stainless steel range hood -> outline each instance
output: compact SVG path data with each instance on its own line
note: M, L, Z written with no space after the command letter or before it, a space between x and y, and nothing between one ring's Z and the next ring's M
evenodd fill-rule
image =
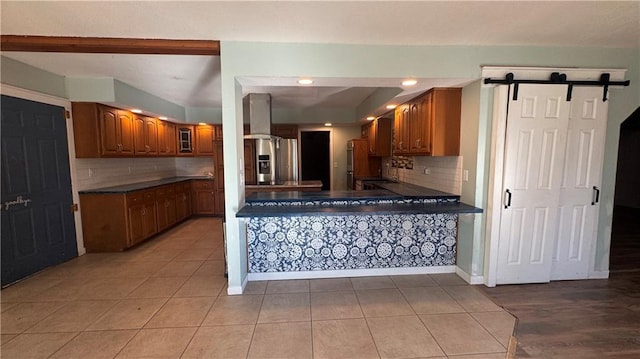
M297 148L297 140L293 139L283 139L279 137L271 135L271 98L270 94L248 94L243 100L243 114L244 118L249 118L250 134L243 137L255 141L255 149L256 179L258 184L269 185L281 184L285 181L298 181Z
M249 94L243 98L243 116L249 118L250 134L243 137L255 141L255 152L256 174L257 184L274 185L278 183L277 172L277 153L278 139L270 135L271 119L271 99L270 94Z
M271 131L271 98L270 94L249 94L243 98L243 116L249 118L250 132L251 135L270 135ZM249 137L245 136L245 138L256 138L254 137Z

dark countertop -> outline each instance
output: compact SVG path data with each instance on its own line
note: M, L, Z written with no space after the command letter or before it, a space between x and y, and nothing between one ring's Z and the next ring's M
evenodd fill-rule
M288 192L258 192L252 193L246 198L246 202L260 202L283 201L305 201L328 200L336 201L356 199L401 199L404 197L387 190L364 190L360 191L346 190L344 191L328 191L306 192L296 192L292 191Z
M422 214L455 213L459 214L470 213L482 213L482 209L458 202L460 196L428 188L405 183L375 183L380 189L373 190L351 191L286 192L273 192L253 193L246 198L246 203L265 202L273 202L336 201L369 199L373 200L432 199L455 199L455 202L443 202L423 204L410 204L406 203L354 205L341 204L325 205L293 206L282 205L276 206L256 206L246 205L237 213L235 217L286 217L306 215L353 215L374 214L378 215L393 214Z
M277 189L281 190L287 188L293 188L291 189L300 188L317 188L315 187L322 188L322 182L318 180L311 180L307 181L287 181L282 184L270 185L246 185L245 188L254 190Z
M323 216L340 215L379 215L402 214L442 214L447 213L454 214L482 213L482 209L458 202L445 202L445 203L421 204L391 204L361 205L353 206L349 205L335 206L274 206L262 207L244 206L236 215L236 217L287 217L319 215Z
M79 194L110 194L127 193L159 186L193 180L208 180L213 181L214 177L202 176L185 176L181 177L175 177L150 181L141 182L123 185L92 189L79 191Z
M375 183L375 185L381 189L373 190L364 190L356 191L352 190L340 191L293 192L271 192L253 193L246 197L246 202L296 201L331 200L368 199L396 199L409 198L414 199L418 198L423 199L452 199L459 200L460 196L428 188L405 183L397 183L389 182L387 183Z
M383 189L391 191L405 197L412 198L448 198L459 199L460 196L445 192L444 192L429 188L401 182L396 183L392 182L382 182L378 183L374 183L375 186Z
M367 181L391 181L387 179L382 177L363 176L362 176L354 176L355 181L356 180Z

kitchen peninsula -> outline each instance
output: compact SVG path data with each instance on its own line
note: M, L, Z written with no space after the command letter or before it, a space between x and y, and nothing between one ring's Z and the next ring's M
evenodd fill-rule
M302 278L320 278L388 274L407 274L453 272L456 259L457 223L459 214L482 213L481 209L461 203L459 196L405 183L385 183L377 185L379 189L360 191L278 192L253 193L247 196L245 206L235 215L245 220L247 231L249 271L249 280L264 280Z

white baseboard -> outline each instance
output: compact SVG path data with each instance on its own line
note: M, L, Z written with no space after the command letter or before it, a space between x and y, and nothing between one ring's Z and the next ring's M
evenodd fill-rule
M335 278L346 277L376 276L393 275L429 274L446 273L456 273L456 266L453 265L449 266L420 267L400 268L388 268L366 269L339 270L319 271L282 272L254 273L248 273L248 281L277 280L300 279Z
M589 279L608 279L609 277L609 270L605 270L607 271L593 271L589 273L588 278Z
M468 274L463 270L459 267L456 266L456 270L455 273L468 283L472 285L475 285L484 284L484 276L472 276Z
M246 276L240 286L228 286L227 290L227 294L230 295L241 295L246 287L247 284L250 276Z

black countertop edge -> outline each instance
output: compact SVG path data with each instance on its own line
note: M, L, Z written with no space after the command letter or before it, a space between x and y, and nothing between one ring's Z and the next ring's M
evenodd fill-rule
M356 215L382 215L405 214L454 214L483 213L482 209L458 202L450 202L448 203L418 204L390 204L329 206L268 206L264 207L254 206L244 206L241 210L237 212L236 217L240 218L255 217L290 217L316 215L321 216Z
M361 191L347 190L340 191L333 190L329 191L323 191L301 192L295 191L273 192L256 192L252 193L246 198L245 202L249 203L266 202L315 201L322 201L326 200L337 201L360 200L384 200L403 199L404 197L387 190L363 190Z
M373 185L379 188L393 192L407 198L450 198L459 199L461 196L425 187L414 185L409 183L399 182L396 183L392 182L374 182Z
M123 185L92 189L79 191L79 194L110 194L127 193L147 189L164 185L176 183L193 180L209 180L213 181L214 177L202 176L182 176L178 177L175 177L150 181L141 182Z

